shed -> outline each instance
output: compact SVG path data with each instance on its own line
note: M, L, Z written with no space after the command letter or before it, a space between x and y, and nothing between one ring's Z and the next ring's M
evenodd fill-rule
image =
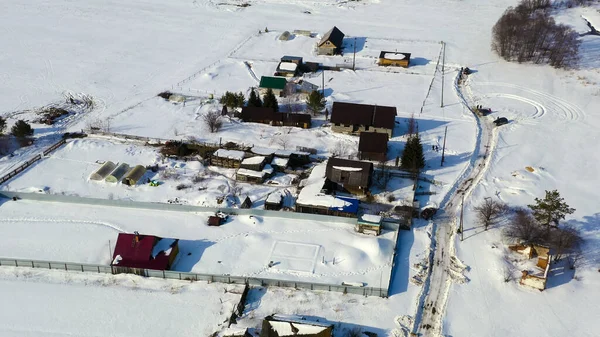
M283 62L283 61L279 63L275 73L274 74L275 76L292 77L296 76L298 72L298 65L297 63L287 62Z
M283 199L284 199L282 194L279 190L274 192L270 193L267 197L264 204L264 209L267 210L276 210L276 211L281 209L283 205Z
M106 182L115 183L119 182L121 179L130 169L129 165L125 163L122 163L116 167L105 179Z
M135 186L139 180L143 177L146 172L146 168L145 167L141 165L137 165L128 172L125 176L122 181L125 184L129 186Z
M379 60L378 64L381 66L395 66L407 68L409 67L411 54L409 53L381 51L379 56Z
M286 337L291 336L314 337L332 337L333 329L334 328L332 324L309 320L303 317L295 316L269 315L263 321L260 337Z
M270 124L276 119L275 112L273 108L267 107L253 107L247 106L242 108L241 119L245 122L252 122L257 123Z
M134 232L133 234L127 233L119 233L113 255L113 260L111 264L113 268L113 273L133 273L146 276L144 269L159 270L169 270L171 267L179 251L178 243L178 239L163 238L150 235L144 235Z
M286 62L293 63L299 65L303 63L303 58L298 56L286 56L288 55L284 56L279 60L282 62Z
M257 171L241 168L236 172L236 180L241 181L257 183L263 183L265 179L266 173L263 171Z
M371 234L379 235L381 233L381 229L382 217L378 215L364 214L359 217L356 225L355 230L360 233Z
M258 171L262 171L267 161L267 158L263 156L256 156L252 157L246 158L241 162L240 168L241 168Z
M117 165L110 161L106 161L100 168L91 174L89 179L92 180L98 181L103 180L114 170L116 166Z
M358 152L360 160L367 160L384 161L386 160L388 141L388 135L385 133L363 132L360 134Z
M291 35L289 31L285 31L279 36L279 40L283 41L287 41L292 39L293 38L292 33Z
M307 129L311 127L312 118L310 114L296 113L278 113L282 115L282 122L284 126L288 126L299 127L305 129Z
M211 165L224 167L231 168L239 168L244 157L245 157L245 153L243 151L233 150L219 149L213 153L210 159Z
M217 216L209 216L207 223L208 226L219 226L223 224L225 220L225 219L222 218Z
M373 164L370 162L350 160L338 158L329 158L326 169L326 178L333 183L337 185L336 187L354 194L363 194L369 189L371 182L371 178L373 170Z
M245 209L247 209L251 208L253 204L249 196L246 195L244 199L243 197L243 200L240 205L240 208Z
M335 26L325 34L317 44L317 53L320 55L333 55L341 53L341 49L343 42L344 34Z
M276 157L272 159L271 164L271 165L275 170L280 171L284 171L288 166L289 162L289 158L282 158Z

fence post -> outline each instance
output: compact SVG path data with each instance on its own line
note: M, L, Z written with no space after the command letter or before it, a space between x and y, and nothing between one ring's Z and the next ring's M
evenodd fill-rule
M101 267L97 266L98 273L100 273L100 268Z
M18 266L18 262L15 258L15 266L19 267Z
M82 264L81 267L81 271L84 272L84 268Z
M34 268L34 263L32 260L31 263L32 268Z
M164 279L166 278L164 269L162 272L163 276L163 280Z
M180 281L182 278L181 277L181 273L179 273L179 277Z
M65 262L64 267L65 265L65 270L69 270L67 268L67 264Z

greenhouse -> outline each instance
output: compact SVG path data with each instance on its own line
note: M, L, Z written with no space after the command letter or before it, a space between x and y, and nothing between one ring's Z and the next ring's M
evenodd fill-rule
M145 167L141 165L137 165L128 172L125 176L122 181L125 184L129 186L135 186L139 180L143 177L146 172L146 168Z
M91 180L100 181L104 179L115 169L116 165L116 164L110 161L106 161L101 167L90 175L89 179Z
M111 172L111 174L106 177L105 181L108 182L113 183L117 183L130 169L129 165L125 163L121 163L116 169Z

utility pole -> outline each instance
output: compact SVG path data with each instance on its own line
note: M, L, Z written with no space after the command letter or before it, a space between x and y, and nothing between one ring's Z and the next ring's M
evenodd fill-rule
M442 60L442 79L441 98L441 108L445 107L444 106L443 100L444 94L444 82L445 58L445 44L442 40L442 55L443 53Z
M441 162L441 166L443 166L445 158L445 151L446 139L447 131L447 127L446 125L445 129L443 145L442 155Z
M112 254L111 243L109 239L109 259L111 262L112 265Z
M461 242L463 241L464 237L464 227L463 218L464 200L464 193L463 191L462 198L461 209L460 222L460 226Z
M355 71L355 64L356 48L356 42L357 40L355 36L354 40L353 49L354 49L353 56L353 71Z

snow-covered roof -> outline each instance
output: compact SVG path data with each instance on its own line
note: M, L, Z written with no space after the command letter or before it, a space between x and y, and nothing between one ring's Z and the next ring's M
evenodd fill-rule
M270 164L266 164L262 171L264 174L268 174L268 175L272 174L274 170Z
M297 68L297 64L296 63L288 62L281 62L279 66L279 69L286 71L294 72Z
M215 151L213 155L217 157L237 160L241 160L243 159L245 154L243 151L233 150L220 149L216 151Z
M112 265L118 265L121 260L123 259L121 255L116 255L112 263Z
M241 168L239 170L238 168L237 174L254 177L260 178L264 177L265 173L264 171L257 171Z
M284 158L274 157L272 161L271 160L271 165L273 165L281 167L287 167L289 162L289 158Z
M321 193L321 190L324 184L325 180L326 163L321 163L313 168L310 175L304 182L304 187L300 192L297 199L297 203L306 205L319 206L341 209L345 207L351 206L351 203L340 198L334 196Z
M389 53L385 53L384 57L387 59L394 60L402 60L406 58L406 57L403 53L387 52Z
M276 156L287 157L288 157L292 154L301 155L310 155L309 153L300 151L286 150L276 150L275 153Z
M382 218L378 215L369 214L365 214L361 216L361 220L366 222L375 223L380 223Z
M355 172L362 171L362 168L352 167L347 167L333 166L333 169L335 169L343 171L350 171Z
M266 202L273 203L279 203L281 200L282 194L280 191L276 191L269 194L266 200Z
M275 149L266 148L262 147L258 147L254 146L256 147L252 147L251 152L255 153L256 154L266 156L274 154L277 150Z
M152 258L156 258L160 252L164 251L165 255L170 255L171 250L171 246L173 245L176 240L174 239L167 238L163 238L157 242L154 246L152 252Z
M328 328L326 327L317 326L306 324L288 322L270 321L269 323L278 336L282 337L283 336L306 335L313 334L317 334Z
M247 158L242 161L242 164L251 165L257 164L261 164L265 159L265 157L263 156L257 156L253 157Z

